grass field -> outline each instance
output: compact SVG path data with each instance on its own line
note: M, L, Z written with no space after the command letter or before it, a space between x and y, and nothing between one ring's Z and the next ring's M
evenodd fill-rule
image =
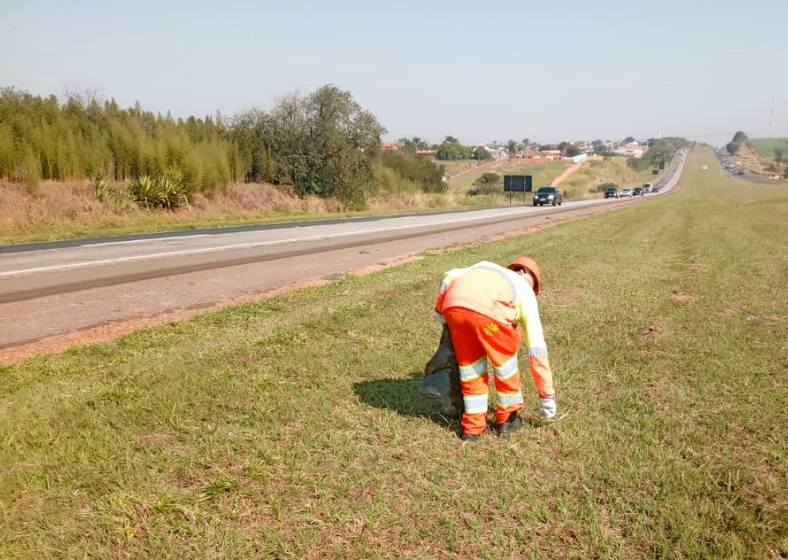
M521 164L510 166L505 164L501 167L497 169L484 168L467 174L454 180L449 183L449 190L453 192L465 193L474 188L474 183L483 173L488 172L496 173L502 176L508 174L529 174L533 176L533 186L549 185L552 180L559 175L566 169L566 165L560 162L556 163L551 162L542 164Z
M762 138L752 139L752 138L748 140L749 144L755 148L762 157L771 158L775 157L774 149L777 147L782 147L788 149L788 138Z
M447 174L451 176L455 175L459 173L473 169L479 166L479 162L475 160L445 161L433 160L436 165L443 165Z
M716 165L710 150L690 155L687 180L676 194L496 243L431 254L417 262L139 332L110 343L90 346L0 369L0 558L15 558L781 558L788 552L788 188L744 183L699 170L701 163ZM436 347L439 334L431 309L441 271L485 259L504 262L525 252L542 264L545 286L539 301L558 390L560 421L543 425L534 419L535 394L526 374L529 425L508 441L486 435L479 444L461 447L454 424L443 419L418 397L419 372Z

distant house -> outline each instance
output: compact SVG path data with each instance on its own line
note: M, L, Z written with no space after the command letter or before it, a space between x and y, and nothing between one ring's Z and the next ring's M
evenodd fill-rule
M385 142L381 144L381 148L384 150L399 150L399 146L395 143Z
M435 157L436 155L436 150L417 150L415 154L420 155L431 157Z
M631 143L626 145L618 147L614 151L614 153L628 157L631 157L636 159L640 159L645 151L642 147L636 143Z

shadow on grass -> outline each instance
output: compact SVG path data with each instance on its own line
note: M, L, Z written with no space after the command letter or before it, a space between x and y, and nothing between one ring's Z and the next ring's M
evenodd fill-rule
M392 410L404 416L420 418L427 418L449 430L457 430L460 424L454 419L443 416L436 407L418 392L420 384L424 377L423 372L410 372L410 379L380 379L354 383L353 390L362 402L375 408Z

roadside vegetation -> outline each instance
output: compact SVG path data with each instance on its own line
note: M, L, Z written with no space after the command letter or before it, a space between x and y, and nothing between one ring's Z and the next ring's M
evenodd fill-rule
M535 187L548 184L566 168L562 163L510 165L504 160L490 163L491 153L483 146L464 146L457 137L448 136L439 144L431 145L419 137L401 139L393 149L381 149L381 136L386 129L346 91L326 85L305 96L293 94L280 99L271 111L247 110L230 117L220 115L182 119L146 111L138 104L124 110L113 99L103 100L92 94L69 94L63 99L35 96L9 88L0 90L0 243L8 243L258 222L312 218L327 214L346 216L388 212L492 206L509 202L502 192L502 174L532 174ZM595 186L603 182L621 183L636 177L613 160L593 169L584 169L561 186L569 199L595 196ZM527 138L521 142L493 143L489 149L519 154L531 144ZM667 139L653 141L648 153L661 158L678 144ZM577 146L564 142L552 147L568 155L578 153ZM501 175L500 182L487 182L479 188L478 180L487 172ZM638 178L648 173L633 163ZM470 169L447 184L445 178Z
M566 169L566 164L558 162L533 163L510 165L504 160L489 167L473 171L449 182L449 191L467 195L470 192L475 193L478 180L487 173L494 173L499 175L498 188L496 193L487 193L499 196L498 204L503 203L504 198L503 187L503 175L532 175L532 180L535 187L549 184L556 177Z
M788 162L788 138L751 138L747 140L753 148L757 150L762 157L767 158L772 158L779 162Z
M418 262L200 316L193 320L140 331L111 343L90 346L0 369L0 556L4 558L212 557L237 558L499 558L539 556L597 558L780 558L788 555L788 193L780 186L750 184L699 170L702 164L716 165L710 150L690 154L687 178L676 194L504 241L427 254ZM430 312L441 272L483 259L504 262L525 252L542 264L545 281L540 307L558 387L560 421L541 425L534 417L535 397L525 376L530 424L508 442L487 435L477 445L461 447L456 428L418 397L419 372L436 347L440 331Z
M584 165L560 184L559 188L567 193L567 198L584 198L597 195L604 191L605 185L614 184L620 188L640 186L646 182L652 182L659 177L652 174L652 168L650 164L638 170L632 166L627 158L621 157L609 157L601 161L592 161Z
M731 142L727 143L725 147L727 153L733 157L737 168L744 169L754 174L772 179L788 179L788 139L771 138L759 139L751 139L742 131L737 131Z
M349 209L363 208L367 200L381 191L372 168L388 166L399 180L386 182L384 188L395 189L414 181L425 193L437 190L432 177L444 175L440 167L426 160L422 167L432 167L427 182L406 172L403 162L380 157L381 136L386 130L373 115L359 106L350 93L328 85L304 96L293 94L281 99L271 111L246 110L228 119L219 114L214 117L179 119L143 110L139 104L127 109L120 108L114 100L102 101L90 95L72 95L60 102L55 96L44 98L7 88L0 91L0 180L25 184L34 195L41 180L72 181L87 179L127 183L147 177L151 183L170 181L173 171L179 174L187 198L197 193L209 196L233 183L249 182L291 185L300 196L313 195L336 198Z

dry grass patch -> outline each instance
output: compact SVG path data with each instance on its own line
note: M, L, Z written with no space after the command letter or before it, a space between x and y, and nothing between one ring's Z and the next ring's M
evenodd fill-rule
M666 328L662 320L657 321L642 331L641 338L645 343L654 344L660 341L666 335Z
M690 305L695 303L695 297L687 294L679 293L674 293L671 297L672 301L682 305Z

